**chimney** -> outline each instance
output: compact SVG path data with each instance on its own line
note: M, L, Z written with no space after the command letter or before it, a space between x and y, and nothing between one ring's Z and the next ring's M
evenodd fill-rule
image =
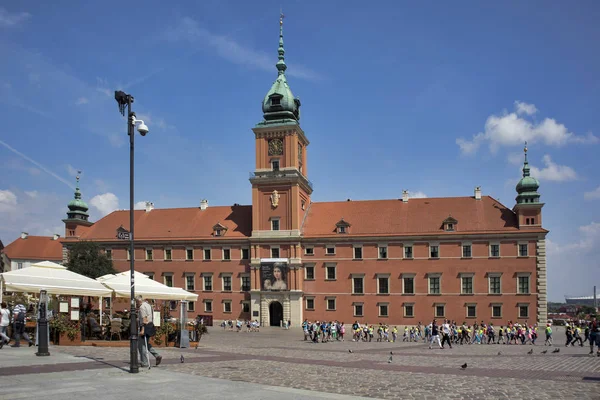
M53 236L53 240L58 240L60 237L60 235L58 234L54 234Z
M27 239L28 237L28 233L26 232L22 232L21 235L21 239Z
M208 200L206 199L202 199L200 203L200 209L203 211L207 209L208 207Z
M148 200L145 204L145 211L148 212L149 212L154 209L154 205L153 202L148 202Z
M476 186L474 192L474 196L476 200L481 200L481 188L480 186Z
M406 203L407 201L408 203L409 198L409 194L408 190L403 190L402 193L402 202Z

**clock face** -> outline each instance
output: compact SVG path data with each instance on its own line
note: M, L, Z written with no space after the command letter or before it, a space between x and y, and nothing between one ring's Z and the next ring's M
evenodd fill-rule
M282 155L283 153L283 143L281 139L273 139L269 141L269 155Z

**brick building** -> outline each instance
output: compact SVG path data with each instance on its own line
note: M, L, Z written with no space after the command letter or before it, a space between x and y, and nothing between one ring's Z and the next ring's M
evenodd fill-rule
M135 211L136 269L166 284L181 287L199 294L198 303L188 303L189 316L212 315L215 321L226 319L257 319L264 325L278 325L282 319L298 324L304 319L379 322L409 324L445 317L459 321L546 321L546 274L545 237L548 231L543 229L538 181L530 176L526 148L523 177L517 186L516 204L511 210L476 187L472 197L409 199L406 190L399 199L364 201L312 202L313 187L308 179L307 156L309 139L300 126L300 101L292 93L286 79L282 25L280 20L277 78L262 102L263 120L254 127L256 160L255 170L251 175L252 205L211 206L203 199L198 207L156 210L151 202L144 209ZM75 240L94 240L103 247L118 270L125 271L129 268L129 244L116 238L117 231L129 229L129 211L116 211L94 223L88 221L87 207L77 188L66 219L65 247Z
M50 261L62 263L63 259L63 246L60 239L60 235L56 234L52 236L38 236L30 235L26 232L22 232L19 238L6 246L0 253L4 270L4 272L12 271L26 268L33 264L43 261Z

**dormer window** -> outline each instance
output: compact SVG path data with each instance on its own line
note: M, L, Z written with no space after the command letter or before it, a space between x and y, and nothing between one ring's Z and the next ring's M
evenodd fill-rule
M348 222L344 221L343 217L336 225L336 232L339 234L344 234L348 233L348 232L350 225Z
M273 106L277 105L281 105L281 98L279 97L272 97L271 100L271 105Z
M444 220L442 226L443 224L443 227L444 231L451 232L457 231L456 230L456 226L458 222L458 221L451 216L450 216Z
M219 237L224 236L228 228L218 222L214 227L213 225L213 234L215 237Z

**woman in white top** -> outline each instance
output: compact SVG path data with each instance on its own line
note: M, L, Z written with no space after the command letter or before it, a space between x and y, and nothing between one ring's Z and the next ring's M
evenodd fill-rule
M10 338L6 335L7 329L10 323L10 312L8 309L7 305L4 301L2 304L1 302L0 317L0 349L6 343L10 342Z

